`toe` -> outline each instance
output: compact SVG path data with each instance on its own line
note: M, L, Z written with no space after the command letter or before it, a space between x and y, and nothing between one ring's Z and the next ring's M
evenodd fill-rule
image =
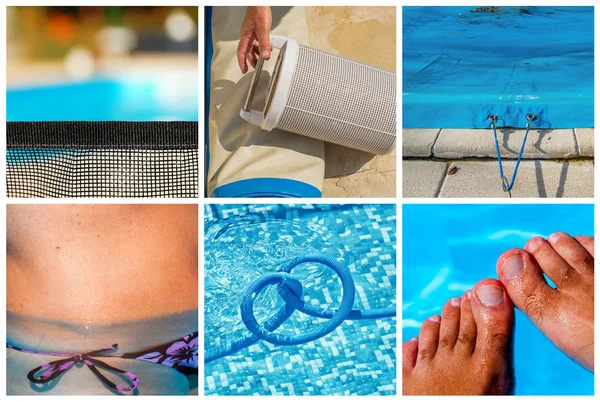
M540 267L532 255L525 251L520 249L511 249L500 256L497 266L497 272L500 279L513 303L533 321L539 327L543 324L544 316L553 314L552 308L555 304L556 298L556 291L549 286Z
M403 374L405 375L411 372L415 366L416 361L417 357L418 347L418 341L416 337L403 344L402 349L402 362Z
M565 286L577 276L576 272L555 250L549 241L552 236L550 236L547 240L540 237L534 237L527 242L524 248L528 252L534 257L538 265L542 270L554 283L559 288ZM578 246L582 249L584 247Z
M582 235L577 235L579 236L575 236L575 238L588 252L592 257L593 259L594 255L594 237Z
M559 232L557 232L548 236L547 240L557 256L571 268L580 273L586 273L593 272L593 268L594 260L591 254L576 240L567 234ZM543 269L544 265L538 259L538 262Z
M473 316L472 305L471 306L472 291L470 290L464 294L461 299L459 332L457 342L454 350L469 356L474 352L477 333L477 327Z
M437 314L425 320L421 327L418 340L418 361L429 360L435 356L438 346L439 338L440 318Z
M452 350L454 347L457 341L459 331L460 315L460 310L461 298L452 298L445 305L442 312L442 318L440 326L440 331L439 350L443 349Z
M506 362L512 361L512 346L514 322L514 307L502 283L494 279L486 279L479 282L474 286L471 301L474 316L477 327L477 337L475 351L475 355L483 356L487 359L491 356L495 356Z

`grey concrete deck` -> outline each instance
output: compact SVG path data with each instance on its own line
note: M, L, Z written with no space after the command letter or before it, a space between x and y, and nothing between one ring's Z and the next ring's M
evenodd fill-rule
M541 130L531 130L528 136L522 160L513 189L510 194L502 190L492 130L416 129L406 129L402 131L403 149L403 197L411 198L442 197L450 198L507 197L543 198L548 197L589 198L594 197L594 148L593 129ZM505 175L509 181L512 176L518 154L526 130L498 129L498 137Z
M333 198L383 198L396 197L396 151L389 154L376 156L360 151L332 144L325 143L325 177L323 191L323 196Z

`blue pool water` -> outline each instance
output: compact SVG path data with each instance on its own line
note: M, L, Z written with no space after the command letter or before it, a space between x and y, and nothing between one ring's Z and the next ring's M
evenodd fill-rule
M394 205L207 205L205 211L205 350L213 349L250 335L240 317L239 307L245 290L251 282L267 273L276 271L281 264L295 257L321 253L332 257L349 268L356 286L355 309L365 310L394 307L396 298L396 209ZM396 318L374 320L346 321L328 335L315 341L296 346L275 346L262 340L247 349L205 365L205 395L387 395L396 393ZM311 263L299 266L291 272L303 284L303 300L322 308L337 308L341 295L341 284L331 270L321 265ZM257 320L261 323L284 304L273 286L258 295L254 303ZM323 323L323 319L316 319L296 311L276 332L291 335L305 333Z
M402 336L403 342L417 335L420 324L431 315L440 313L443 305L449 298L458 297L480 280L488 277L497 278L495 269L497 258L509 248L522 248L528 239L536 235L546 236L558 230L574 235L594 235L593 205L404 205L403 210L403 271L402 275L403 323ZM516 393L523 395L593 395L594 385L593 375L572 361L550 343L522 312L517 311L516 318L515 351Z
M7 122L20 121L198 121L198 80L197 71L183 73L150 73L110 77L98 76L85 81L68 81L48 84L7 89Z

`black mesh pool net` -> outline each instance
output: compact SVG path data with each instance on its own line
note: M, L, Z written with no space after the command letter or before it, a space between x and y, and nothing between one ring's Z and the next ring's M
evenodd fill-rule
M7 197L172 197L181 198L198 197L198 122L9 122L7 126L7 148L6 161Z

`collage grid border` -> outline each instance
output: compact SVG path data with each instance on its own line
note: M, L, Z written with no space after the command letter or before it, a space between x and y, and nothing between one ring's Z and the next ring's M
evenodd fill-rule
M202 313L204 301L201 290L205 288L202 270L204 245L203 240L204 229L203 218L204 204L242 204L297 203L364 204L368 203L395 204L397 208L397 244L400 251L402 246L402 206L408 204L592 204L596 206L600 185L598 174L594 174L594 199L507 199L501 198L479 199L475 198L453 199L402 199L402 165L401 150L397 150L396 167L396 198L306 199L296 202L283 202L277 199L230 199L208 200L203 197L196 199L140 199L124 198L102 199L8 199L5 193L6 183L6 96L0 98L0 151L4 155L0 170L0 199L3 211L0 215L0 243L6 244L6 205L19 204L198 204L199 212L199 293L198 308ZM401 33L402 15L402 6L445 6L466 4L456 0L379 0L374 5L372 1L341 0L313 2L264 0L259 3L266 5L295 5L346 6L397 6L396 35L396 69L402 81L402 37ZM59 5L70 6L92 5L96 6L115 5L112 1L98 0L83 4L79 1L67 0L58 2L54 0L23 1L7 0L0 6L2 67L0 78L4 94L6 90L6 6L42 6ZM179 0L176 5L187 6L199 6L199 37L198 68L199 77L204 77L203 49L204 29L203 6L216 4L216 1L196 0ZM493 5L504 6L527 5L565 5L566 1L546 0L529 0L521 2L496 0ZM199 396L183 397L189 399L202 399L237 400L247 398L238 396L224 397L203 396L204 384L203 364L199 366ZM0 348L0 395L6 395L6 348ZM595 5L595 44L599 37L598 21L600 16L600 6L593 1L571 0L568 5ZM402 295L402 251L397 253L397 300L401 305ZM6 337L6 294L0 297L0 337ZM167 1L147 0L128 0L124 5L167 6ZM400 134L402 125L401 91L398 91L397 106L397 127ZM2 271L0 275L0 289L6 289L6 260L5 253L2 257ZM402 393L401 364L397 364L397 398ZM204 98L199 94L199 122L205 121ZM228 0L226 6L247 6L248 1ZM599 112L598 102L595 102L595 125L597 128ZM204 351L204 340L201 334L199 353L202 357ZM198 79L198 93L203 94L203 79ZM32 397L14 396L10 400L32 400ZM599 76L598 60L595 53L595 77ZM397 339L401 342L401 326L397 324ZM498 397L513 401L528 397ZM47 396L48 400L64 400L64 397ZM204 148L200 146L200 161L204 161ZM200 174L200 189L204 188L203 174ZM445 397L449 400L463 401L461 397ZM199 315L199 327L203 327L203 314ZM344 397L344 400L358 400L362 397ZM255 400L271 400L266 397L251 397ZM595 312L599 311L600 302L596 299ZM204 135L200 131L200 144L204 143ZM166 397L152 396L147 398L157 400ZM568 397L557 397L553 399L566 401ZM598 394L598 380L595 378L595 389ZM113 397L89 397L101 400ZM402 352L397 348L398 363ZM468 5L482 5L469 0ZM596 228L599 214L594 214ZM313 397L324 402L326 397ZM598 94L598 78L594 84ZM410 401L416 397L401 397ZM595 278L596 289L600 280ZM398 319L402 319L400 309ZM596 149L595 157L599 156Z

